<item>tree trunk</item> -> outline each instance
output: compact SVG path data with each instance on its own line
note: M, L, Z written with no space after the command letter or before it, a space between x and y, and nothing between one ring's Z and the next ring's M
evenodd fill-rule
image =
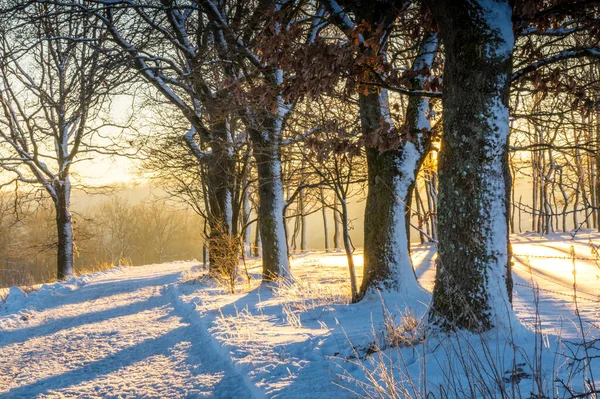
M297 237L299 233L300 227L300 216L298 213L294 218L294 227L292 235L289 241L289 247L290 251L295 252L297 249Z
M427 171L426 176L425 185L427 197L427 203L431 228L431 237L437 241L437 180L437 176L436 172L432 171Z
M242 222L243 224L244 250L246 257L252 257L251 245L252 247L251 238L251 227L249 223L251 215L250 196L248 188L246 187L243 194L244 196L244 200L243 209L244 213Z
M334 234L333 238L334 246L334 250L337 251L341 248L340 241L340 219L339 210L337 202L337 198L335 198L334 201L333 215L334 217Z
M216 259L227 259L227 254L220 252L228 250L228 246L222 241L232 235L234 229L233 222L233 182L235 171L235 163L232 151L231 137L227 123L223 118L211 126L212 143L211 143L212 153L206 157L205 177L206 194L208 198L208 206L207 213L210 230L209 245L209 269L211 273L219 274L221 266Z
M427 116L430 101L426 98L410 97L407 109L406 125L412 141L407 141L396 148L381 152L378 148L366 147L368 171L368 188L365 212L364 233L364 273L359 297L365 296L371 288L397 291L406 297L423 293L414 274L409 249L408 213L412 193L418 172L429 150L430 140L422 131L431 129ZM369 94L360 94L359 99L360 115L363 135L369 140L370 136L380 134L382 127L394 125L389 116L387 91L370 90ZM431 33L425 37L414 63L413 69L417 70L426 69L432 65L437 49L437 34ZM413 89L421 89L424 82L423 76L413 80ZM382 121L388 122L382 126Z
M322 205L323 229L324 227L324 243L325 251L329 253L329 237L328 222L326 208L324 191L322 187L320 190L320 194Z
M595 166L596 176L595 180L596 200L596 207L600 207L600 109L597 108L596 115L596 128L595 135L596 145ZM600 210L598 209L596 210L597 222L597 229L600 233ZM600 103L600 92L596 92L596 99L597 103Z
M272 281L280 277L288 277L290 273L288 259L288 250L284 222L284 204L280 154L280 144L281 138L278 132L274 132L278 124L276 120L271 119L263 122L265 126L265 132L249 128L253 147L253 151L257 166L258 182L259 206L258 210L263 261L263 281Z
M424 244L425 240L425 237L423 233L423 229L426 228L427 230L427 234L429 234L429 230L424 216L422 200L419 191L417 184L416 186L415 184L414 195L416 198L417 214L419 230L419 240L420 244Z
M562 228L563 232L567 232L568 231L567 224L567 212L569 204L569 199L568 194L564 185L563 178L563 171L562 167L559 171L559 188L560 188L563 200L562 215Z
M439 25L446 52L444 71L443 101L444 105L443 122L444 130L439 162L438 262L430 321L444 330L465 329L476 332L488 330L504 322L511 308L509 300L510 276L507 206L508 179L507 150L509 130L509 110L508 106L512 56L514 41L511 22L512 12L508 0L495 2L479 1L429 0L430 7Z
M349 270L351 287L351 296L353 302L357 300L358 291L356 277L355 267L353 257L353 250L350 239L349 230L349 222L346 199L344 198L340 200L342 211L342 218L343 238L345 253L346 253Z
M303 253L307 251L307 223L305 209L305 194L303 189L300 195L299 201L300 213L301 211L300 218L301 225L300 230L300 249Z
M253 252L253 256L258 257L262 257L262 247L260 229L260 222L258 219L255 231L255 236Z
M74 276L74 252L73 231L70 210L70 184L67 176L63 181L56 181L54 185L56 196L54 199L56 214L57 238L57 280L64 280Z
M508 200L507 211L508 216L509 220L510 232L514 234L516 232L515 227L516 202L515 197L515 185L511 184L510 187L510 191ZM510 167L510 178L513 179L516 173L516 169L513 167L513 163L509 157L508 164Z
M539 170L539 157L537 151L533 150L531 152L531 176L533 180L531 191L531 211L531 232L538 231L538 216L537 212L538 194L538 186L540 183L538 176L539 176L538 168ZM537 130L534 137L534 144L537 144Z

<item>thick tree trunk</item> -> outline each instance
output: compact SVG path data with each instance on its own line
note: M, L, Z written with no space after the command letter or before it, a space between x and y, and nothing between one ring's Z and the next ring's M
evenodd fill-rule
M283 75L281 70L273 69L263 73L264 81L278 94L268 97L269 107L260 106L261 111L250 110L245 121L252 147L257 169L258 182L259 207L258 212L263 261L262 282L268 282L281 278L291 278L285 219L284 215L285 207L280 147L286 116L290 109L289 105L285 104L281 93L283 82Z
M57 237L57 280L64 280L74 275L74 252L73 229L70 211L70 184L67 177L62 181L58 181L54 184L54 188L56 195L54 199L56 215Z
M250 133L257 167L258 179L259 211L258 209L263 261L263 281L272 281L280 277L288 277L290 273L288 259L288 249L284 224L284 204L281 165L279 147L281 139L280 135L274 131L279 122L271 119L271 125L263 132L250 128ZM265 125L270 122L264 121Z
M222 265L218 264L220 260L227 259L228 254L221 252L230 250L230 246L222 240L229 240L234 231L233 218L233 182L235 171L235 164L230 132L226 121L222 120L211 126L212 141L211 145L212 153L206 158L206 189L208 197L208 221L210 229L209 250L209 268L212 273L220 274Z
M430 139L423 133L431 128L427 115L429 108L429 100L425 98L412 97L409 101L406 121L410 140L396 148L381 152L378 148L367 147L368 185L364 229L364 271L360 294L362 298L371 288L397 291L406 296L419 295L423 292L415 277L409 250L409 216L411 197L418 172L429 150ZM374 90L367 94L361 94L359 98L360 115L363 133L367 139L372 135L381 133L382 120L391 126L386 90L379 93ZM419 70L430 67L437 51L437 34L431 33L425 37L413 68ZM421 88L425 78L416 78L412 84L415 89Z
M510 267L507 212L508 168L506 155L509 130L509 110L508 105L511 70L511 59L514 42L511 19L512 11L508 1L430 1L431 9L439 25L446 52L443 95L444 108L443 119L444 132L439 162L438 263L430 320L444 329L464 328L473 331L484 331L503 323L509 314Z

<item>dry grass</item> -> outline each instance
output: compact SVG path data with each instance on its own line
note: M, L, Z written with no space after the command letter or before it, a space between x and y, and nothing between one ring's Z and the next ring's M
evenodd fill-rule
M424 328L422 324L414 315L412 311L407 309L405 312L398 312L394 314L385 308L384 312L385 318L384 328L385 327L384 340L387 347L409 347L414 346L422 342L425 338Z
M600 385L595 380L593 361L600 361L600 340L586 340L584 334L579 341L569 341L559 338L553 345L544 331L540 320L538 296L535 292L535 304L534 343L516 340L513 330L488 334L473 334L459 330L449 335L441 334L434 329L426 329L409 311L396 318L384 307L385 321L384 333L379 333L373 328L374 342L365 348L355 348L353 357L335 363L343 369L339 375L344 383L339 385L361 398L387 398L392 399L427 398L455 398L572 399L576 398L597 399L600 395ZM432 367L439 371L435 378L431 378L427 373ZM356 374L347 370L361 369L362 378L355 378Z
M114 268L116 265L110 262L102 262L94 264L87 265L83 267L79 267L75 269L75 274L77 277L88 274L92 274L98 272L106 271ZM126 259L122 259L117 263L119 267L120 266L131 266L131 262Z

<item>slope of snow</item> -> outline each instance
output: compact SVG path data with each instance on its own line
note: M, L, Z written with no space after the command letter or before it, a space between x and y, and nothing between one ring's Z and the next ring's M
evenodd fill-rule
M212 350L206 333L190 324L185 313L178 312L168 291L168 286L177 280L181 272L192 267L188 262L134 268L124 268L71 280L65 283L49 285L30 295L20 309L5 308L0 315L0 395L4 398L55 397L118 398L143 397L147 398L188 397L249 398L253 396L245 386L239 383L240 377L230 369L229 363Z
M117 269L46 286L26 296L15 288L0 309L0 396L10 398L33 397L104 397L329 398L350 398L387 389L390 381L403 389L405 397L417 397L430 390L438 398L441 389L476 386L480 397L495 397L502 390L516 390L526 394L552 390L556 377L568 382L576 393L581 391L589 370L600 376L600 360L594 359L584 374L569 368L565 353L572 349L582 356L576 344L584 328L588 340L597 336L599 315L599 269L587 242L600 242L599 234L585 233L570 241L568 234L541 238L529 235L513 236L515 292L514 307L521 324L511 325L512 330L480 335L460 334L456 336L432 335L414 346L389 348L385 324L400 327L411 317L423 315L427 304L401 302L389 295L382 298L371 297L358 304L349 304L349 286L344 253L308 253L291 258L291 266L296 281L266 285L259 282L261 267L259 260L247 261L251 282L240 281L237 294L229 294L194 263L176 263ZM416 246L412 254L419 280L426 289L431 290L434 276L435 246ZM571 245L575 251L578 305L582 323L574 315ZM362 254L358 251L354 259L361 279ZM411 341L425 333L417 328ZM533 334L535 328L542 328L543 334Z

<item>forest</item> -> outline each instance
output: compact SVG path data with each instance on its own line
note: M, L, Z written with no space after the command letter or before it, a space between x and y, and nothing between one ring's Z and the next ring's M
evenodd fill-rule
M599 259L600 221L600 2L585 0L233 0L0 0L0 287L7 287L6 303L29 290L42 298L49 283L79 286L82 277L124 272L123 283L176 270L182 276L162 283L167 305L204 315L196 327L220 346L242 348L253 339L239 335L263 318L260 289L281 307L275 314L287 327L306 328L300 319L334 305L340 315L314 325L339 339L333 318L351 341L371 327L371 340L323 355L344 370L333 379L356 397L462 397L595 398L600 391ZM244 393L214 388L213 397L330 397L331 391L313 396L299 393L310 385L281 384L233 359L233 366L253 388ZM108 175L99 165L124 164L154 193L141 201L131 201L121 186L96 182ZM402 352L411 348L430 360L429 345L460 347L465 338L474 352L452 352L453 360L439 360L429 384L426 359L416 374ZM35 381L20 386L0 367L10 398L54 394ZM545 328L559 319L544 312L569 309L578 343ZM513 350L510 367L491 359L504 343L482 344L483 340L510 330ZM541 356L540 347L569 349L563 370ZM0 350L10 344L20 326L0 319ZM198 397L200 393L167 393L139 390L126 397ZM61 395L85 395L55 376ZM548 334L559 337L557 347L542 345ZM544 302L558 290L566 302ZM310 347L289 354L308 362L305 353ZM361 361L350 372L340 362ZM5 306L8 316L26 308ZM375 352L381 363L367 365ZM395 360L404 367L382 366ZM289 299L294 291L305 299ZM532 388L518 388L524 379Z

